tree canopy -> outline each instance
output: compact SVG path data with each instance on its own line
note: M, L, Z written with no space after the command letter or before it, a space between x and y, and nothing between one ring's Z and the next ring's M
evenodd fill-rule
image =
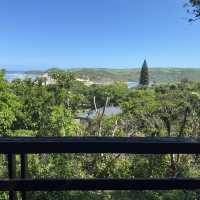
M195 137L200 135L200 83L196 82L192 82L185 79L177 83L154 85L150 87L141 87L128 89L127 84L120 82L115 82L109 85L97 85L86 86L82 82L75 80L74 75L66 71L58 71L54 70L50 75L54 80L52 83L46 84L45 80L40 78L33 80L29 79L21 80L20 79L9 82L4 79L4 74L0 72L0 131L1 135L14 136L104 136L143 136L180 136ZM175 177L196 176L200 176L199 159L198 155L141 155L101 154L64 154L56 155L52 154L48 155L41 154L39 155L28 155L29 165L29 173L30 177L77 177L84 178L88 177L92 178L96 177L100 178L111 177L115 178L140 177ZM156 191L158 192L145 191L142 193L137 192L121 191L75 192L39 192L29 193L30 199L43 199L49 200L54 199L89 200L93 199L98 200L119 200L123 199L152 200L186 199L193 200L198 199L200 195L198 191L187 192L185 191ZM105 105L110 105L120 107L122 111L115 115L104 115L103 109ZM84 121L77 119L77 113L95 111L96 115L94 118ZM0 176L4 177L7 176L6 163L5 157L0 154ZM7 200L7 193L0 193L0 199Z
M188 13L191 13L193 17L188 20L191 21L198 20L200 17L200 0L190 0L188 1L190 2L185 4L187 8Z

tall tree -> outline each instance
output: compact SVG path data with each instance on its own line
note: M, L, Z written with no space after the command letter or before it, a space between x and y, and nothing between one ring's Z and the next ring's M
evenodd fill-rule
M140 80L139 84L143 86L147 85L148 87L149 83L149 77L148 66L146 60L144 60L144 63L143 63L140 75Z

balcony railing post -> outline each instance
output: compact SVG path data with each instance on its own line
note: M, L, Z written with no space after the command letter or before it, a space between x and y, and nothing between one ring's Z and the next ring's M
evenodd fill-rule
M8 175L9 179L13 179L16 178L16 155L14 154L9 154L7 155L8 165ZM14 191L9 191L9 200L17 200L16 192Z
M28 175L27 172L28 174L28 165L27 154L21 154L21 179L26 179ZM22 197L22 200L27 200L27 195L26 191L22 191L21 193Z

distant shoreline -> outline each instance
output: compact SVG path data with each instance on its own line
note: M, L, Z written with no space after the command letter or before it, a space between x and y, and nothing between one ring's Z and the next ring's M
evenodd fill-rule
M93 68L76 68L72 69L68 69L65 71L70 71L74 73L75 77L78 78L88 80L95 82L106 82L104 83L116 81L133 82L138 82L139 78L140 70L140 68L122 69L99 68L98 69L94 68ZM156 83L172 83L177 82L183 79L187 79L191 81L199 81L200 83L200 68L149 68L151 82L152 81ZM35 77L40 75L44 73L46 71L32 70L28 71L16 70L7 70L6 73L6 78L7 80L11 80L14 78Z

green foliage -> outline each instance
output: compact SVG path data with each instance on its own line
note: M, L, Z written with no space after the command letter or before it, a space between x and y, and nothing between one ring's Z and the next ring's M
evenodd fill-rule
M55 80L57 84L56 85L57 88L62 88L69 89L72 85L72 84L75 79L73 73L69 72L68 73L63 70L52 70L54 71L49 71L48 73L51 78Z
M200 0L189 0L189 3L186 3L186 7L189 9L187 9L188 13L191 13L193 17L188 20L191 21L198 20L200 17Z
M59 71L54 69L50 71L53 82L49 85L44 78L20 80L16 80L12 82L8 82L4 80L3 73L0 74L0 135L17 136L75 136L79 135L88 136L143 136L199 136L200 119L200 83L192 82L190 80L184 79L177 83L155 85L151 87L141 87L129 90L124 82L116 81L109 85L102 85L98 84L90 86L86 86L81 82L75 80L73 74L65 71ZM105 177L197 177L200 175L199 161L199 157L195 155L138 155L108 154L70 154L52 155L41 154L39 155L28 155L30 177L36 178L41 177L78 177L82 178ZM188 199L194 200L199 198L198 191L189 192L183 191L159 191L155 192L149 191L139 192L135 191L81 192L74 191L74 192L29 192L30 199L67 199L74 200L83 199L89 200L93 199L114 200L122 199L127 200L134 199L141 200L145 199L149 200ZM95 98L97 108L105 106L107 98L107 105L121 106L123 113L112 116L105 116L103 112L96 111L96 117L82 122L76 119L77 113L81 111L87 111L95 109L94 100ZM7 174L6 167L6 160L4 156L0 156L0 176L4 178ZM6 193L0 193L0 199L7 199Z
M67 136L75 134L78 128L78 127L73 119L73 115L72 115L71 111L65 108L64 105L60 105L58 106L54 106L50 107L49 115L47 119L46 118L46 123L44 126L43 135L48 129L48 133L45 133L47 134L55 136Z
M20 106L20 103L15 95L10 89L8 83L4 80L2 71L1 73L0 71L0 134L2 135L6 135L7 131L12 128L11 127L13 123L16 119L16 113L18 110Z
M105 85L94 85L89 88L89 92L87 95L88 100L89 98L90 107L94 108L94 103L93 105L94 97L96 97L96 101L97 107L101 107L104 106L107 98L109 99L109 105L111 105L118 106L121 101L125 98L129 91L127 86L128 85L122 82L114 82L113 84Z

